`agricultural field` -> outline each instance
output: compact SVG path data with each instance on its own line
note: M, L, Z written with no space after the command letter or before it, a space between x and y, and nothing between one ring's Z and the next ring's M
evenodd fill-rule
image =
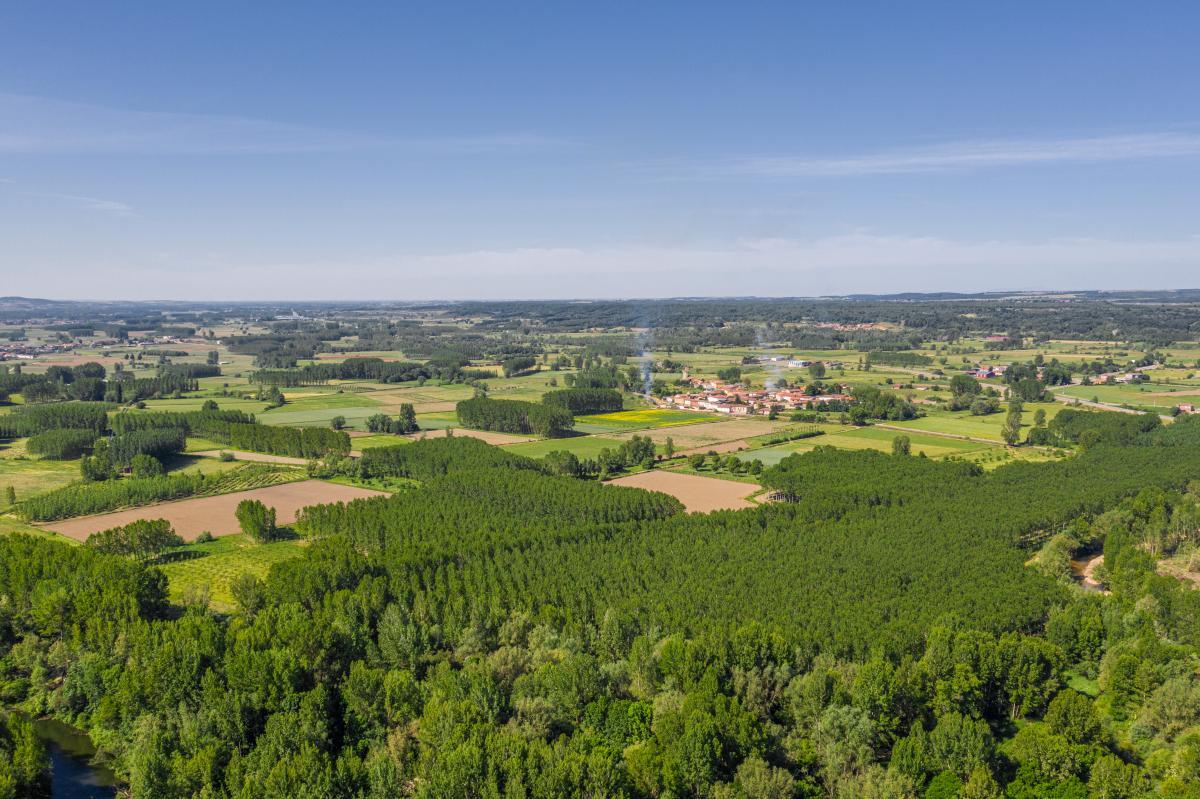
M540 458L551 452L560 451L571 452L581 459L594 458L603 449L615 450L622 442L615 438L602 435L586 435L534 441L527 443L510 445L504 449L513 453L534 458Z
M193 540L202 532L207 531L218 537L239 532L234 510L242 500L258 500L276 509L278 525L287 525L294 521L299 510L308 505L331 502L343 502L384 493L318 480L305 480L244 491L168 502L108 513L70 519L43 525L45 529L82 541L93 533L130 523L139 519L167 519L177 534L186 540Z
M1200 385L1183 386L1179 385L1166 386L1148 383L1137 385L1078 385L1053 389L1056 395L1116 405L1127 405L1132 407L1164 413L1182 403L1200 404Z
M18 501L24 498L58 488L78 480L80 476L78 461L64 461L44 460L24 454L24 440L6 444L0 441L0 511L6 507L4 493L7 487L11 486L15 490Z
M859 428L843 428L831 433L746 452L738 456L745 460L758 460L766 466L774 465L784 458L796 452L807 452L819 446L831 446L843 449L857 450L868 449L891 453L893 439L904 434L910 439L912 455L924 453L927 457L938 458L949 456L963 456L996 448L990 444L879 427L863 427Z
M880 422L889 426L906 430L939 433L985 440L999 444L1004 442L1001 432L1006 416L1006 405L1002 405L1001 410L996 413L980 416L973 416L967 411L954 412L942 410L930 410L927 416L909 420ZM1061 403L1025 403L1022 417L1023 429L1033 425L1034 416L1038 410L1044 410L1048 422L1064 407Z
M682 451L726 442L743 441L753 437L775 432L794 424L783 419L769 420L763 417L734 419L725 417L723 421L704 421L706 415L687 411L677 413L692 413L699 418L696 423L670 427L614 434L614 438L625 439L635 434L650 437L657 444L662 444L670 437L677 451Z
M238 533L202 543L192 543L171 551L159 562L158 567L169 580L169 596L173 602L180 603L206 596L214 610L227 611L234 609L234 599L229 589L233 580L242 575L249 574L261 578L265 577L271 566L302 555L307 542L297 539L275 541L263 544L256 543L245 535Z
M754 503L747 498L760 490L756 484L662 470L651 470L611 480L608 484L612 485L641 488L670 494L680 500L688 512L706 512L754 507Z
M449 435L475 438L497 446L503 446L527 443L536 440L529 436L499 432L476 430L464 428L444 429L433 429L426 431L420 431L401 437L401 443L429 438L436 438L445 437Z
M649 408L639 408L602 414L582 415L576 418L576 426L582 425L599 430L609 431L626 430L637 430L672 426L700 424L721 419L720 415L684 410Z
M264 413L268 407L266 402L246 398L214 396L192 396L175 399L151 399L145 401L145 411L163 411L184 412L199 411L206 401L212 400L216 402L221 410L235 410L257 415ZM127 412L137 412L135 408Z
M408 443L410 439L404 436L388 434L369 434L365 435L351 436L352 451L360 452L364 449L382 446L392 446L400 444Z

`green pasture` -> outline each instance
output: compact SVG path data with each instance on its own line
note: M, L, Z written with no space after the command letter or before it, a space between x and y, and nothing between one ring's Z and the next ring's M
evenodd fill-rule
M352 450L359 451L374 447L401 445L411 443L411 439L396 435L382 434L351 438Z
M623 443L614 439L590 435L542 440L505 446L504 450L533 458L540 458L551 452L558 451L566 451L571 452L580 458L593 458L603 449L615 450Z
M923 453L928 457L935 458L951 456L965 456L972 453L993 449L992 445L911 432L903 432L871 427L864 427L790 442L761 449L738 453L740 458L759 460L766 466L774 465L792 453L809 451L819 446L833 446L838 448L856 450L871 449L890 454L893 439L901 434L909 437L913 456Z
M145 411L163 411L184 412L199 411L205 402L210 400L215 401L221 410L237 410L257 415L263 413L267 407L267 402L244 398L213 396L189 396L177 399L145 400ZM136 408L131 410L136 413Z
M297 391L288 389L284 394L287 403L277 411L302 411L367 407L375 406L379 403L367 393L341 392L325 390L319 393L309 390L303 390Z
M941 410L930 410L927 416L911 420L881 422L890 426L900 427L913 431L925 431L978 438L999 443L1003 442L1002 431L1006 416L1006 405L1002 404L1001 410L996 413L983 416L973 416L967 411L954 412ZM1034 417L1038 409L1045 410L1047 422L1060 412L1064 406L1060 403L1025 403L1022 418L1023 427L1027 428L1033 425Z
M416 419L421 430L428 430L443 429L461 426L458 421L456 412L452 411L438 412L418 413Z
M219 610L230 610L235 606L229 586L236 577L249 573L261 578L265 576L272 565L300 556L304 550L304 543L298 540L287 540L258 545L245 535L238 534L219 538L207 543L188 544L169 553L159 567L169 580L169 598L177 602L189 595L206 590L213 607Z
M6 507L4 495L6 486L12 486L16 491L18 502L25 498L59 488L80 479L79 462L44 460L25 454L23 438L12 442L0 442L0 510Z
M24 534L42 538L47 538L72 545L80 544L73 539L68 538L26 523L10 515L0 515L0 536L12 534Z
M259 414L256 418L260 423L268 425L302 427L328 427L333 419L339 416L345 419L347 429L366 430L366 418L386 411L378 406L360 407L329 408L305 410L291 410L289 405L267 413Z
M1058 395L1118 405L1128 405L1156 410L1163 412L1181 403L1200 403L1200 386L1185 387L1181 386L1147 384L1133 385L1078 385L1054 389Z

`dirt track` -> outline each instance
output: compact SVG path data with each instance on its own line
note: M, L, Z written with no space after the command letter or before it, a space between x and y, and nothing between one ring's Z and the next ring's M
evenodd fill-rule
M745 498L760 489L757 485L716 478L658 470L654 470L611 480L610 485L642 488L666 493L678 498L689 512L706 512L716 510L755 507Z
M193 540L203 531L210 531L215 537L239 532L235 514L236 506L243 500L256 499L276 509L278 523L282 525L294 522L300 508L310 505L351 500L384 494L377 491L314 480L308 480L222 495L187 499L55 522L40 526L82 542L93 533L129 523L139 519L168 519L178 535L187 540Z

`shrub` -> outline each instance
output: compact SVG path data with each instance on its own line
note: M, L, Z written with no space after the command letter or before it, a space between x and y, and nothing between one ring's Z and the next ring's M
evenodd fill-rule
M163 464L151 454L138 454L133 457L131 461L131 473L134 478L141 479L160 476L164 474L165 470Z
M235 514L243 533L247 534L254 540L260 543L273 540L277 534L275 509L267 506L259 500L243 500L237 506Z
M167 549L181 544L179 537L175 534L170 522L164 519L140 519L126 525L110 529L90 535L85 544L99 551L109 554L132 556L145 559L159 555Z

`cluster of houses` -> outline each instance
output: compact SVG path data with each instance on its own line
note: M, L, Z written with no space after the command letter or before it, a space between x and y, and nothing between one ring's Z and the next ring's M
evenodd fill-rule
M1093 380L1094 383L1135 383L1148 382L1150 378L1145 372L1138 371L1123 373L1104 373L1096 376Z
M10 342L0 342L0 361L11 360L33 360L38 357L69 352L75 348L75 344L61 343L40 343L36 344L22 341Z
M783 356L761 356L756 360L762 364L785 364L789 368L806 368L816 363L822 363L828 369L840 369L845 367L845 362L836 360L830 361L816 361L791 358L787 358Z
M772 407L789 410L818 408L833 402L850 402L853 398L847 393L827 393L815 396L806 394L802 387L781 389L751 389L739 383L728 384L722 381L697 378L690 378L689 382L695 390L670 396L665 402L667 406L681 409L713 412L744 416L770 414Z
M40 357L69 353L81 348L98 349L109 349L115 347L126 348L184 344L198 340L173 336L141 336L120 340L113 338L98 339L84 343L79 341L34 343L27 341L8 341L0 340L0 361L21 360L34 360Z

